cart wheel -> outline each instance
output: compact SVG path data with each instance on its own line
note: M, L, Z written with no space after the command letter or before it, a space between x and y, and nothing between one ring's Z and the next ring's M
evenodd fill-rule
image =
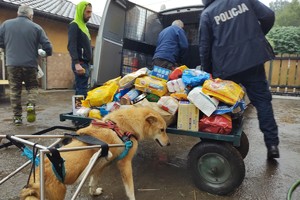
M243 159L247 156L249 149L249 141L247 135L243 132L242 132L240 140L240 145L239 147L235 147L239 152L241 155Z
M239 152L231 145L227 143L215 142L199 142L192 148L189 154L188 159L188 165L191 171L193 179L197 187L201 190L214 194L220 195L224 195L233 192L241 184L244 179L245 175L245 166L242 158Z

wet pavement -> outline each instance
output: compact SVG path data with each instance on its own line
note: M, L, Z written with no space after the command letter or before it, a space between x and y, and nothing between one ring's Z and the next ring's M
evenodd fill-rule
M279 98L273 98L274 113L279 127L280 135L280 159L274 162L268 162L266 159L266 149L263 142L263 136L259 129L255 110L250 106L244 114L245 120L243 128L249 140L250 146L249 152L247 156L244 160L246 172L245 178L239 188L231 194L224 196L213 195L199 190L194 184L191 177L186 163L188 154L192 147L201 140L187 136L173 135L169 134L171 142L171 146L162 148L152 141L147 141L141 142L139 149L133 163L133 168L136 198L138 200L179 200L183 199L194 200L213 200L217 199L224 200L281 200L286 199L288 190L295 181L300 180L300 98L296 99L289 98L285 99ZM71 97L74 91L41 91L40 98L37 108L38 116L37 121L31 124L24 122L23 126L15 127L12 123L11 116L12 116L8 97L0 97L0 135L13 134L30 134L55 126L72 126L71 121L59 122L59 113L66 113L71 111ZM127 200L119 172L114 165L104 169L101 179L104 193L98 197L89 197L88 192L87 185L84 185L77 199L90 200L109 200L113 199L118 200ZM14 145L8 148L0 149L0 179L5 177L20 166L27 160ZM10 200L19 199L18 194L25 184L26 184L29 172L29 166L4 183L0 187L0 200ZM76 186L69 186L66 199L71 199L72 195L76 191ZM39 139L34 141L44 145L48 145L54 141L53 139ZM300 188L297 188L293 195L293 199L300 199ZM57 129L47 134L61 134L69 131Z

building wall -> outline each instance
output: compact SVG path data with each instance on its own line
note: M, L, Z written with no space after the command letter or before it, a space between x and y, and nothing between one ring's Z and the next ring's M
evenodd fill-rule
M68 23L53 20L46 17L33 16L33 21L38 24L43 28L47 35L53 46L53 55L47 58L47 65L44 71L46 75L46 86L42 86L47 89L69 89L73 88L74 75L71 69L71 60L67 48L68 37L68 33L67 26L68 28ZM10 9L4 8L0 8L0 23L2 23L8 19L15 18L17 15L17 10ZM91 42L93 47L95 44L96 38L98 30L89 29L91 36L92 40Z

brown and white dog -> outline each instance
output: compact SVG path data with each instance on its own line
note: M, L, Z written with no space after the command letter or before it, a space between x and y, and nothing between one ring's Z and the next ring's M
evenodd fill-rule
M138 147L138 141L145 139L152 139L157 141L162 146L166 146L170 144L169 139L166 133L166 123L159 113L149 108L139 108L121 109L114 111L106 116L103 121L109 120L115 123L122 132L130 132L135 136L130 138L133 144L126 156L116 162L121 175L127 196L131 200L135 199L133 178L132 171L132 160ZM60 155L65 161L65 169L66 173L64 183L60 182L56 177L52 169L51 163L48 159L45 159L45 171L44 175L45 185L45 198L51 200L62 200L65 198L66 190L66 185L71 185L80 177L88 165L92 156L100 149L90 149L88 150L61 152ZM99 158L90 175L89 189L90 195L100 195L102 191L98 184L100 175L104 167L117 158L124 151L124 147L113 147L109 149L109 155L105 158ZM108 144L122 144L124 143L116 133L114 130L95 125L97 124L92 122L89 126L78 130L76 134L83 135L89 135L97 138ZM39 169L35 171L35 184L32 175L27 188L22 189L20 196L22 200L35 200L40 199ZM72 142L61 148L67 148L84 146L88 146L87 144L73 138Z

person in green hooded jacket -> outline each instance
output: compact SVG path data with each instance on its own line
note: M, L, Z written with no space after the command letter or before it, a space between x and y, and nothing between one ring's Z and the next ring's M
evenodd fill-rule
M76 11L74 20L69 24L68 29L68 50L72 60L72 69L74 73L75 77L75 95L83 95L86 97L88 89L88 82L90 71L90 61L92 60L92 56L91 39L89 31L86 24L91 17L92 13L92 6L90 2L83 1L76 5Z

